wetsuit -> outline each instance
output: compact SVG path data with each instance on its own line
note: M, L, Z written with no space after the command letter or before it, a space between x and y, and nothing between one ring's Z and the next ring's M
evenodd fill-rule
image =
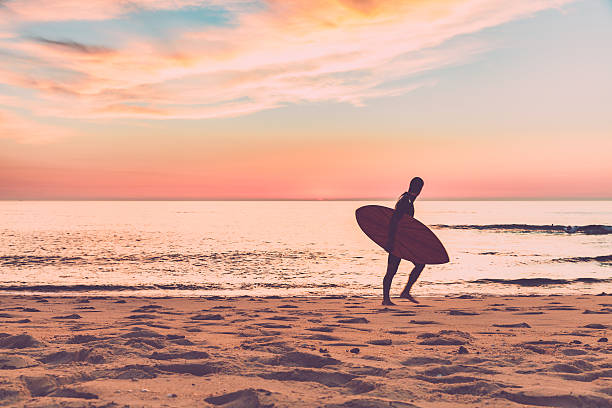
M414 205L408 192L404 192L400 197L395 205L395 209L390 222L389 236L391 241L395 244L395 236L397 232L397 224L405 214L414 217ZM384 300L389 300L389 292L392 280L398 269L401 259L389 252L388 259L387 271L383 281L383 296ZM425 265L423 264L416 264L410 275L408 283L402 292L401 297L405 297L409 296L410 289L419 277Z

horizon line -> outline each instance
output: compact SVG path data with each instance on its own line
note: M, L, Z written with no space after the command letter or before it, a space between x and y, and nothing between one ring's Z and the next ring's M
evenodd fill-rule
M398 197L362 197L340 198L233 198L229 197L211 198L179 198L157 197L129 198L131 197L101 197L83 198L66 197L62 198L0 198L0 201L395 201ZM418 201L612 201L612 197L458 197L444 197L440 198L422 198Z

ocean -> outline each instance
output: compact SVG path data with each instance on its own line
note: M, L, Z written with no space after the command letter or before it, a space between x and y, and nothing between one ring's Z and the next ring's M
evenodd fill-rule
M323 296L342 295L380 296L387 254L362 233L355 220L355 210L362 205L377 204L393 207L394 202L350 201L0 201L0 293L73 295L176 296ZM612 201L430 201L416 200L414 217L432 228L447 249L452 262L442 265L428 265L412 291L415 296L436 296L470 294L526 295L537 294L571 294L612 292ZM408 277L412 264L403 260L392 286L392 296L399 294Z

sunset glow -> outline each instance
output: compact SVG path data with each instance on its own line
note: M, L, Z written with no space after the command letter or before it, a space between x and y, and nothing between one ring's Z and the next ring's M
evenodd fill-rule
M608 1L522 0L507 2L492 0L362 1L135 0L131 1L18 0L0 3L0 199L325 199L394 197L402 192L415 174L425 178L424 198L612 198L612 81L608 72L612 62L612 8Z

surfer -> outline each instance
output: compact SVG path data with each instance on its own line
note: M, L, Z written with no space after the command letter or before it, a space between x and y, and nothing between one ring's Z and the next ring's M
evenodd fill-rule
M401 259L391 253L394 249L396 232L399 222L405 214L414 217L414 202L422 189L424 182L420 177L414 177L411 181L408 191L402 194L397 201L389 226L389 230L387 242L385 248L389 253L386 275L383 280L383 305L395 305L391 302L389 293L393 278L398 269ZM410 274L408 282L399 297L404 298L416 303L420 303L410 295L410 290L419 277L425 266L424 264L420 264L414 263L414 267Z

